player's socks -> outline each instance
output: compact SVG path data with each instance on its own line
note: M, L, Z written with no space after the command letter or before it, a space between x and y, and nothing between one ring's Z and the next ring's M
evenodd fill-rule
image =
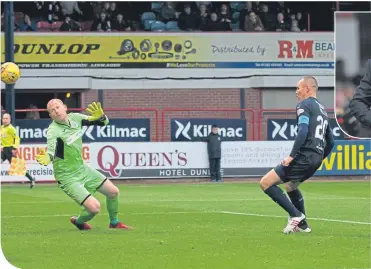
M106 201L107 209L109 216L110 220L110 224L111 224L115 226L119 222L118 219L118 211L119 203L118 196L114 197L116 198L110 199L107 197Z
M32 182L33 180L34 182L34 180L31 175L27 172L26 172L25 176Z
M273 185L264 191L268 196L279 205L292 217L298 217L302 215L302 213L292 204L288 198L280 188L275 185Z
M88 209L84 209L77 218L76 221L77 224L83 224L83 223L88 221L92 219L95 215L86 210Z
M305 215L304 199L299 189L297 189L287 193L290 198L291 201L294 206L301 212ZM307 226L306 220L303 220L300 224L300 226Z

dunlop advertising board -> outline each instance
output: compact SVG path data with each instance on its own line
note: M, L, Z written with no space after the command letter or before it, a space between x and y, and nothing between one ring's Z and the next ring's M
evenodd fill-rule
M120 33L90 34L42 33L16 33L14 42L15 62L19 64L21 68L32 69L43 68L47 69L64 68L77 68L81 69L102 68L198 68L206 69L221 68L281 69L306 69L310 68L323 69L334 69L334 50L333 33L273 33L269 34L239 33L214 34L210 33L170 33L162 34L140 33L132 34ZM4 38L2 38L2 61L4 61Z

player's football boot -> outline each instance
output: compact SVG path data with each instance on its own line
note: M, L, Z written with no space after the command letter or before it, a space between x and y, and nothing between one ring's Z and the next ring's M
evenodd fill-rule
M305 222L303 224L303 220L295 229L294 232L309 233L312 231L309 225Z
M304 221L301 221L299 225L294 229L294 232L309 233L312 231L310 227L307 223L307 222L303 220ZM288 218L288 223L290 220L290 215Z
M80 224L76 223L76 221L77 217L74 216L73 218L72 216L70 220L72 224L76 226L79 230L89 230L93 228L87 223Z
M283 230L282 232L285 234L289 234L290 233L295 232L296 227L297 228L301 221L305 219L305 215L303 214L299 217L294 217L290 218L290 219L287 225Z
M119 222L115 225L111 224L110 223L109 228L122 229L129 230L133 229L133 228L121 222Z

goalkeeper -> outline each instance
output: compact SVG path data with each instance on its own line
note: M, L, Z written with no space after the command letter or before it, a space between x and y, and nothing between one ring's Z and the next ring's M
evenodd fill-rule
M67 108L60 99L53 99L48 102L47 107L49 114L53 121L49 126L47 132L47 152L41 150L39 155L36 156L37 161L45 166L53 162L54 175L59 187L70 197L76 202L84 208L78 217L71 217L71 223L81 230L89 230L92 228L87 222L91 220L100 210L100 203L93 195L97 191L106 196L106 203L110 221L109 228L130 229L132 228L118 221L119 191L117 187L101 173L85 164L82 158L82 127L93 125L106 126L109 121L102 109L100 103L91 103L86 110L91 116L78 113L71 113L67 114Z

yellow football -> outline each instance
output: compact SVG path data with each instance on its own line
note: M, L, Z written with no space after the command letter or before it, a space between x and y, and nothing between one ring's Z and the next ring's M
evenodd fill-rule
M20 70L16 63L10 62L5 62L7 63L3 63L1 67L1 81L5 83L6 84L13 84L19 79L20 75Z

